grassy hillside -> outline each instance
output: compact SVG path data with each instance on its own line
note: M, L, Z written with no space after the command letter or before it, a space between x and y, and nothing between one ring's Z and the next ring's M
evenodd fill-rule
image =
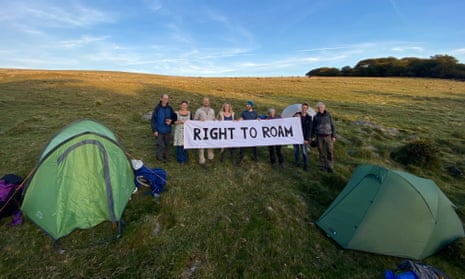
M465 170L465 83L444 80L384 78L192 78L106 72L0 70L0 174L15 173L24 177L32 170L46 143L64 126L77 119L90 118L100 122L114 131L127 152L144 161L147 166L164 168L168 174L168 191L156 200L140 190L130 201L124 215L125 224L122 239L97 245L98 241L112 236L111 224L104 223L92 229L76 231L62 239L63 254L57 253L51 245L51 239L27 219L20 226L8 228L9 218L0 220L0 274L8 278L74 278L78 277L151 278L383 278L383 270L394 268L402 259L342 249L313 224L345 185L355 167L365 162L408 171L417 175L433 179L456 205L459 216L465 221L465 198L464 179L451 176L446 169L451 164ZM161 166L154 158L154 140L150 130L150 123L141 119L143 114L152 110L162 93L168 93L176 110L181 100L189 100L191 112L199 107L204 96L210 97L212 106L217 112L225 100L231 102L236 113L242 111L246 100L253 100L262 114L271 106L280 111L289 104L307 102L314 108L317 101L324 101L336 121L337 131L335 175L318 171L316 149L310 151L311 164L308 172L292 168L292 149L284 149L286 165L282 170L269 167L267 148L259 148L259 164L247 159L240 168L217 160L202 168L197 162L197 152L191 152L189 165L181 167L173 160ZM426 169L413 165L403 165L391 160L390 153L413 139L429 139L438 149L439 163L437 167ZM425 261L444 270L453 278L461 278L465 272L465 242L461 239Z

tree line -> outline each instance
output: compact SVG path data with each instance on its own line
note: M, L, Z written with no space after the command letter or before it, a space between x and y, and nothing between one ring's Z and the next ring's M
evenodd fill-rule
M341 68L323 67L314 69L306 73L307 77L318 76L347 76L370 77L416 77L435 78L450 79L465 80L465 64L458 63L458 61L455 57L447 55L434 55L428 59L409 57L399 59L394 57L366 59L359 62L354 67L346 66Z

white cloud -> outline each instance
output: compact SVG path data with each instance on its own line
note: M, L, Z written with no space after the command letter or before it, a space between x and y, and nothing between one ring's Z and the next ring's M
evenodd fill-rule
M424 49L423 47L415 46L397 46L390 49L396 52L414 51L420 52L424 51Z
M460 49L455 49L451 50L451 53L454 54L465 54L465 48L458 48Z
M362 50L371 49L378 46L377 45L376 43L369 42L365 42L367 43L351 44L338 46L324 47L309 49L298 50L298 51L305 52L335 52L343 50L350 51L358 51Z
M70 48L74 48L81 47L97 42L105 41L110 36L95 37L87 35L82 35L79 39L73 40L69 40L59 41L57 44L58 47Z
M0 3L0 8L2 11L3 16L0 17L0 21L7 23L21 22L22 25L27 26L31 26L27 29L36 29L40 26L44 27L65 28L87 27L104 22L114 22L115 20L112 15L104 11L82 5L82 4L67 5L64 2L63 6L52 5L49 3L44 3L41 1L13 1L5 3Z

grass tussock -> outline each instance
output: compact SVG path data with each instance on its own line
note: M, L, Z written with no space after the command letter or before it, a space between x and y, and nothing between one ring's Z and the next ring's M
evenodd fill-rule
M465 83L443 80L384 78L194 78L105 72L0 70L0 104L2 111L0 122L0 173L14 173L25 177L35 165L45 145L61 128L78 119L89 118L101 122L114 132L128 153L144 161L147 166L164 168L168 174L167 191L158 199L152 198L146 188L132 196L124 213L123 237L115 241L111 224L105 222L89 230L77 230L60 241L64 254L57 253L53 248L51 239L26 218L21 226L8 228L9 218L0 219L0 273L7 278L52 278L56 277L95 278L382 278L384 269L393 269L401 259L342 249L313 224L343 188L357 165L367 163L405 170L433 179L456 205L459 216L465 220L463 178L451 176L445 167L453 165L464 170L465 139ZM307 102L313 109L317 101L323 101L335 119L337 130L335 175L319 171L316 148L310 150L310 168L308 172L292 167L293 150L284 146L285 168L273 168L268 164L268 149L259 147L259 162L253 162L248 152L242 166L233 165L228 158L220 163L218 150L214 161L202 167L197 162L198 151L190 150L190 163L181 167L174 160L162 165L155 161L154 142L149 122L141 120L143 114L152 110L162 93L169 93L172 107L177 109L181 100L188 100L191 112L200 106L203 97L210 97L212 107L217 111L225 101L230 102L236 113L242 112L246 100L251 99L256 103L258 112L264 115L270 106L279 112L289 104ZM464 273L465 242L461 239L425 261L444 270L453 278L460 278ZM411 151L421 158L415 162L391 159L391 155L419 139L429 139ZM413 156L404 150L401 154L412 160ZM438 167L426 167L433 160Z
M439 162L439 158L438 149L435 144L431 141L423 139L419 139L411 142L400 148L392 153L392 158L397 161L405 165L409 165L411 164L426 168L432 168L437 167Z

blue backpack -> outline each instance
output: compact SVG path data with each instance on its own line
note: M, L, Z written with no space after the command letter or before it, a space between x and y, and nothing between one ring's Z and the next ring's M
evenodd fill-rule
M144 165L142 165L135 170L135 184L138 189L141 186L150 187L152 196L157 197L165 190L164 188L166 184L166 180L167 176L166 171L160 168L149 168Z
M428 265L424 263L416 262L409 260L405 260L399 264L394 272L387 270L385 273L385 278L388 279L447 279L451 278L443 271L435 267Z

